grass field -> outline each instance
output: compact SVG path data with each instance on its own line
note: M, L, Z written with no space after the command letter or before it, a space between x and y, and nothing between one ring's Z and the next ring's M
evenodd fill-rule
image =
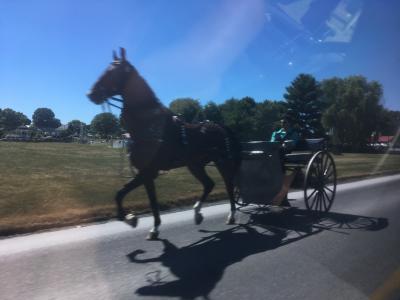
M129 178L131 174L125 154L119 149L113 149L104 144L96 145L87 145L60 143L24 143L0 142L0 235L31 231L39 229L83 223L91 221L107 219L114 216L114 194ZM169 208L187 204L193 204L195 199L201 194L201 185L183 168L174 170L159 176L156 183L157 191L162 208ZM335 157L339 178L374 175L384 172L400 172L400 155L358 154L346 154ZM127 207L143 213L148 210L147 198L142 187L127 196L126 201ZM219 199L226 197L223 184L214 167L208 167L209 174L216 181L216 186L210 198Z

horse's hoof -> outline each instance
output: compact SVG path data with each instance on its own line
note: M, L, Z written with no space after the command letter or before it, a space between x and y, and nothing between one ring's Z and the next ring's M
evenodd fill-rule
M136 215L132 214L127 214L124 219L125 222L129 225L135 228L136 226L137 228L138 221L138 217Z
M146 236L146 240L158 240L159 232L157 231L152 231L154 230L150 231L147 237Z
M195 218L194 218L196 226L197 225L201 224L204 218L202 214L200 213L195 213Z
M235 219L236 218L228 217L226 221L226 224L229 225L235 225L236 222Z

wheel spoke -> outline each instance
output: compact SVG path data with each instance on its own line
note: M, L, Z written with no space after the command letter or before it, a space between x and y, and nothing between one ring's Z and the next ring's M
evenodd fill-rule
M330 178L332 174L333 176L334 172L334 169L333 169L329 168L332 166L330 164L329 167L326 171L326 174L330 169L332 170L328 173L330 174L325 175L325 178Z
M319 194L318 192L315 196L315 201L316 199L315 203L315 207L314 210L318 211L319 207Z
M323 193L320 192L320 211L322 212L323 211L324 199Z
M322 170L320 163L317 167L316 177L317 179L321 178Z
M324 168L324 173L323 173L325 177L326 177L328 173L331 169L332 164L330 163L329 163L325 165Z
M319 161L319 176L323 176L324 160L324 156L321 152L321 157Z
M325 190L324 188L323 191L323 192L327 199L329 203L332 201L331 197L329 196Z
M321 195L319 191L318 193L317 202L317 206L316 208L319 212L321 209Z
M316 201L315 206L315 210L318 211L319 207L318 209L319 205L319 193L317 193L315 197Z
M310 173L309 179L308 181L308 185L312 187L313 188L315 188L315 184L318 178L318 175L314 172L316 172L316 169L312 169Z
M312 164L311 173L310 175L312 176L313 173L317 179L318 175L319 177L318 170L318 166L316 162L315 162Z
M332 193L332 194L335 192L326 186L324 186L324 189L326 189Z
M324 173L325 173L327 165L328 165L329 161L329 157L327 154L325 157L325 161L323 167Z
M309 200L315 193L316 191L317 193L317 189L313 189L315 190L308 196L306 200Z
M313 209L314 205L318 195L318 194L319 193L315 194L313 200L312 201L312 205L311 203L310 209Z
M325 200L325 196L327 196L324 190L323 189L322 197L323 199L324 211L327 211L328 209L328 207L326 202L327 200L329 204L329 200L328 196Z

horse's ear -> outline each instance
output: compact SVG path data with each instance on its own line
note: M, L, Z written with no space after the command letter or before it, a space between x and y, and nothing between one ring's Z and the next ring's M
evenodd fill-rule
M126 50L122 47L120 47L120 52L121 60L124 61L126 60Z
M114 49L113 52L113 59L114 61L118 61L118 58L116 53Z

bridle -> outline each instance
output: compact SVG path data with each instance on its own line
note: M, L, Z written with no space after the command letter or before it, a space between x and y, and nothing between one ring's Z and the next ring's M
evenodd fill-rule
M126 75L128 75L134 70L132 66L128 63L128 64L124 66L123 75L124 75L123 80L120 84L119 83L120 87L112 86L111 91L117 94L120 93L117 91L122 90L122 89L125 85L129 77ZM121 110L124 108L122 107L117 105L111 102L111 101L115 101L120 103L124 103L124 100L113 96L107 97L106 95L105 99L106 97L105 103L110 106L117 108ZM107 89L102 85L100 85L96 88L99 90L105 95Z

